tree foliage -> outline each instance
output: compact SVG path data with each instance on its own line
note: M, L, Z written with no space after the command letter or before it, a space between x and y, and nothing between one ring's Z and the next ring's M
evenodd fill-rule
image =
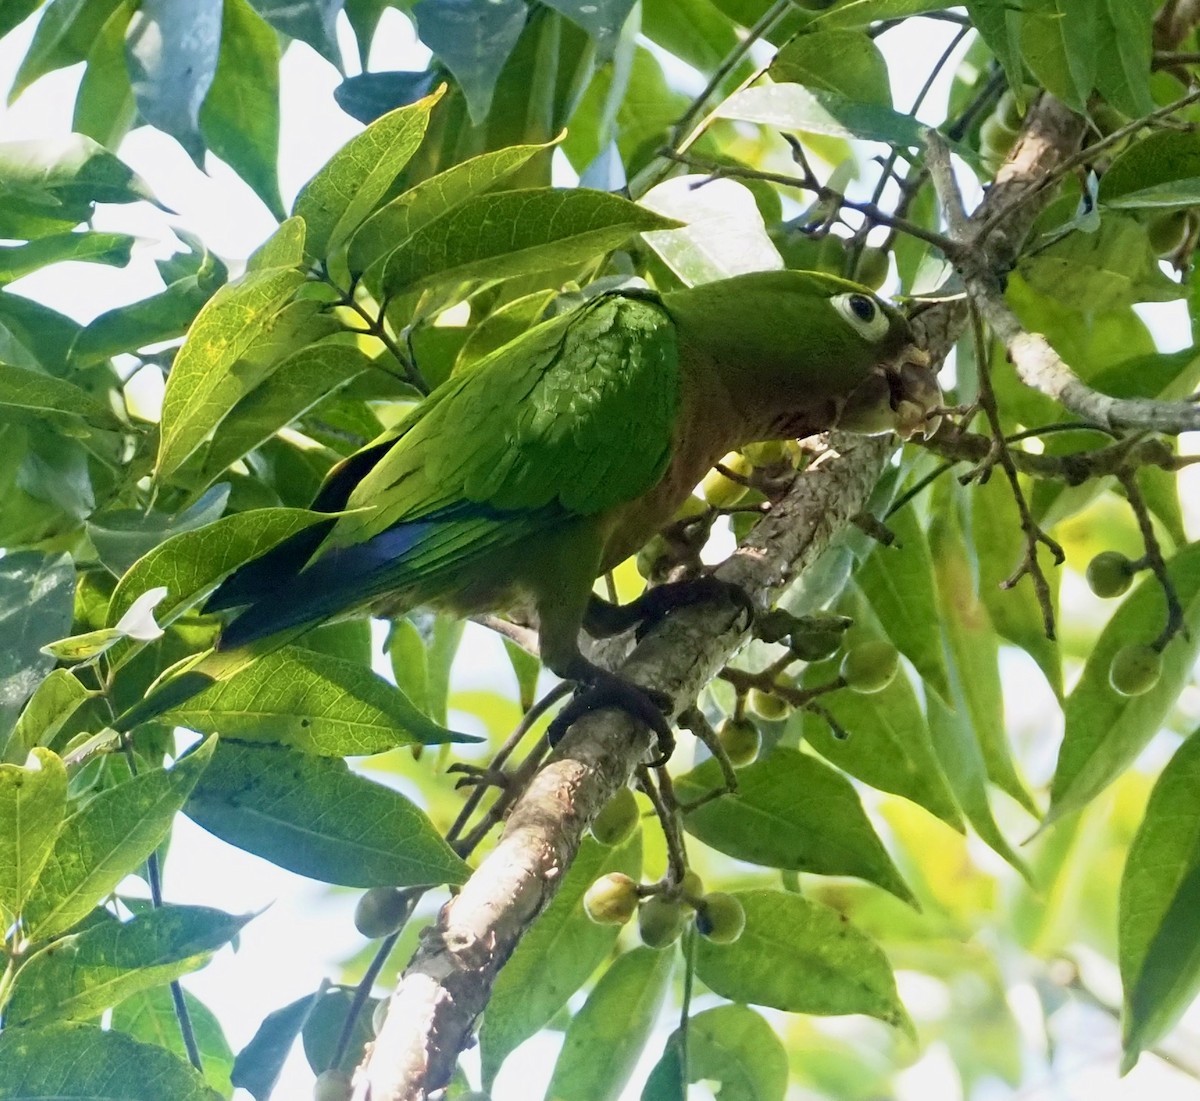
M1120 1017L1126 1071L1164 1043L1200 985L1194 676L1200 637L1200 519L1183 498L1200 378L1193 257L1200 231L1200 95L1194 88L1199 11L1187 0L968 0L964 9L934 0L301 0L13 0L0 10L0 35L37 19L9 96L59 68L82 66L71 133L0 146L0 917L0 1098L268 1096L297 1037L329 1097L358 1065L357 1097L466 1096L470 1074L455 1064L477 1027L484 1089L520 1043L546 1028L565 1033L549 1097L618 1098L649 1044L658 1060L640 1096L682 1100L691 1082L718 1082L722 1098L892 1096L894 1075L939 1044L949 1048L964 1088L1039 1079L1055 1057L1017 1026L1012 990L1029 979L1049 1037L1071 1003ZM945 413L921 441L826 437L730 454L680 516L609 581L624 598L741 544L721 571L776 607L746 630L719 600L667 617L632 655L674 698L686 736L668 771L639 764L646 737L610 713L582 721L549 765L537 664L510 630L513 698L455 688L463 625L418 610L389 624L382 661L364 621L323 626L261 656L238 653L200 684L191 668L221 626L202 601L229 572L318 520L307 508L323 474L441 382L598 286L683 287L777 266L831 271L901 295L943 380ZM307 877L366 891L358 923L376 941L328 985L271 1014L236 1058L215 1015L178 985L252 919L162 898L161 869L180 812L226 841ZM157 201L118 154L132 127L158 127L202 165L221 158L279 221L243 266L180 229L180 250L158 264L162 290L79 323L21 293L19 279L65 261L124 266L136 240L91 226L97 207ZM363 128L286 204L278 184L280 58L299 41L341 70L336 100ZM423 71L362 71L374 39L395 33L404 15L434 56ZM1141 303L1174 303L1193 317L1183 350L1160 351ZM451 770L462 712L480 721L492 770ZM890 36L949 27L941 56L897 57ZM944 997L911 1016L893 968L938 982ZM407 922L422 895L451 900L417 945ZM406 795L344 760L384 754L374 764L404 774ZM1119 972L1124 1004L1107 1005L1088 970ZM162 383L161 413L137 399L147 376ZM414 980L450 974L439 1001ZM822 1016L874 1017L833 1033Z

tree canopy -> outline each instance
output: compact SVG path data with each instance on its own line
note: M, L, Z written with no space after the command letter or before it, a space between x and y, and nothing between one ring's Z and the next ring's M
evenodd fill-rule
M559 1101L705 1096L762 1101L895 1097L904 1068L948 1050L964 1098L1035 1088L1072 1051L1081 1019L1113 1039L1105 1074L1200 1076L1176 1026L1200 988L1200 817L1195 666L1200 640L1200 526L1189 434L1200 427L1196 248L1200 235L1200 5L1188 0L417 0L11 0L0 8L0 38L37 21L9 100L56 70L79 67L72 133L0 144L0 1098L267 1099L299 1040L324 1099L480 1098L531 1036L563 1034L546 1097ZM545 729L566 691L543 676L529 623L500 621L511 691L463 689L457 675L476 660L459 620L417 608L373 631L365 618L327 624L263 650L212 655L222 622L203 602L237 568L326 521L309 506L328 471L403 419L429 392L546 320L616 288L660 293L782 267L833 273L889 295L915 331L910 369L941 370L936 412L894 390L877 398L889 420L728 453L664 530L597 585L619 599L712 569L756 605L754 620L720 591L593 649L594 659L669 697L680 744L661 766L648 729L614 709L585 715L554 748ZM280 1006L235 1053L217 1016L181 984L255 918L164 898L161 875L178 815L291 873L361 892L354 921L368 944L308 997ZM217 254L181 220L157 292L80 322L23 292L22 279L68 261L122 268L141 245L133 234L95 228L97 210L160 201L120 154L138 126L169 134L200 167L224 161L279 223L242 261ZM279 189L280 63L286 50L312 50L342 75L334 98L362 127L293 198ZM420 71L371 69L371 55L409 21L432 57ZM933 30L944 49L897 50Z

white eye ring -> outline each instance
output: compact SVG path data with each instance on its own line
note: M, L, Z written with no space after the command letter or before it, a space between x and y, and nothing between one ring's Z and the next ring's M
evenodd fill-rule
M861 292L849 292L833 296L830 301L839 314L865 339L873 342L881 340L889 330L889 320L887 315L874 298Z

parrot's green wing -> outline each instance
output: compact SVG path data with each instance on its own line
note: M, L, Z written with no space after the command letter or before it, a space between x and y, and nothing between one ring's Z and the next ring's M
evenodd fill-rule
M660 479L668 464L680 398L675 326L661 304L645 295L614 294L599 297L569 314L550 320L439 387L392 436L350 458L318 497L318 507L342 510L313 554L311 543L257 571L254 562L233 575L215 595L210 607L251 604L222 634L221 648L240 645L287 627L320 620L393 592L419 603L486 571L488 555L640 496Z

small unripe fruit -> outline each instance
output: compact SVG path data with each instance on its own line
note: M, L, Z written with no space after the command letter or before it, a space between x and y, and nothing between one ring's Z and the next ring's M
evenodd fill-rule
M1010 151L1017 135L1016 129L1008 127L1001 118L994 114L984 119L981 125L979 139L981 152L994 157L1002 157Z
M703 882L700 876L693 870L689 870L685 874L680 884L680 889L683 900L689 904L697 903L704 896Z
M785 440L769 440L745 445L742 449L742 453L754 467L770 466L787 460L788 454Z
M763 719L772 720L781 720L787 717L792 709L790 704L778 695L755 688L751 688L747 696L747 705L752 711Z
M855 273L855 277L858 282L873 290L879 290L887 278L889 271L889 262L888 255L884 250L873 247L865 248L859 258Z
M1152 690L1160 679L1162 670L1162 658L1158 651L1147 645L1134 644L1122 648L1114 654L1109 671L1110 685L1119 693L1125 696L1137 696Z
M357 929L364 937L375 939L390 935L403 925L409 914L409 898L407 894L394 888L370 888L359 898L354 915L354 922Z
M350 1075L340 1070L330 1069L321 1073L317 1078L314 1085L313 1095L314 1101L345 1101L351 1096L352 1088Z
M614 795L596 817L591 826L592 835L600 843L607 846L614 846L623 842L631 835L638 824L640 814L635 795L630 788L624 787Z
M1000 120L1005 127L1014 132L1018 131L1024 119L1024 113L1019 106L1015 94L1012 89L1006 89L1000 96L994 111L995 116Z
M1133 572L1132 563L1125 555L1115 551L1107 551L1097 554L1089 563L1086 570L1086 580L1093 593L1098 597L1106 599L1121 596L1129 589L1132 582Z
M639 933L644 944L650 948L659 949L665 948L674 943L682 932L684 921L684 906L678 900L669 900L660 895L653 895L642 902L638 912Z
M635 564L639 574L646 580L654 580L660 562L668 552L668 546L666 540L660 535L656 535L643 546L636 555Z
M1175 210L1156 215L1149 220L1146 227L1150 245L1156 256L1163 258L1174 256L1185 246L1191 231L1189 210Z
M627 922L638 908L637 883L624 873L609 873L596 880L585 894L583 902L585 911L591 920L601 925L621 925Z
M747 486L728 477L720 471L714 468L705 477L701 483L701 494L707 503L716 508L728 508L738 503L748 492ZM747 478L752 471L753 467L749 460L739 452L729 452L720 461L721 465L733 473Z
M744 930L746 918L744 908L738 899L732 895L720 891L705 895L697 909L696 926L701 935L716 944L728 944L737 940Z
M818 629L810 631L796 632L792 634L790 648L797 657L806 662L817 662L832 656L841 646L844 633L835 629Z
M761 744L761 735L756 724L745 716L741 718L730 718L723 721L717 731L719 743L734 768L739 768L750 764L757 758Z
M708 506L698 497L693 494L688 496L672 517L672 522L677 523L693 519L697 519L708 512Z
M891 683L897 673L899 656L894 646L882 640L872 640L855 645L843 658L839 672L846 682L847 687L858 693L869 694L883 690Z

